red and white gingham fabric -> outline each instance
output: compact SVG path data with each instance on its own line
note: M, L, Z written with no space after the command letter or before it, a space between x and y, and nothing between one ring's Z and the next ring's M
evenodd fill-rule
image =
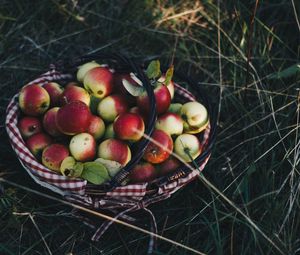
M90 197L86 192L87 181L78 178L76 179L63 176L48 169L38 162L32 154L27 148L17 126L19 113L18 98L18 94L16 94L9 103L6 113L6 129L9 136L12 147L16 153L19 160L28 173L33 179L37 183L53 191L62 195L70 201L88 207L96 209L104 209L109 210L115 214L115 218L131 218L125 214L130 212L142 209L146 211L151 217L151 230L156 233L156 224L154 216L151 211L146 207L151 204L169 198L175 192L196 178L204 168L208 160L210 155L207 156L203 163L199 166L198 170L192 170L189 174L159 185L157 191L153 194L146 196L147 192L148 183L133 184L119 187L107 192L103 195ZM28 84L40 84L41 86L51 81L60 81L72 78L71 74L62 74L55 70L53 65L52 70L42 75ZM195 101L195 97L188 91L175 83L175 93L184 101ZM97 241L113 222L104 222L96 231L92 239ZM210 131L210 125L208 125L203 136L202 145L205 147L209 139ZM149 245L148 253L152 251L154 244L154 240L152 235Z
M19 113L18 100L18 94L16 94L9 103L6 113L6 129L10 139L11 144L18 158L31 177L39 184L55 192L67 197L74 196L78 199L78 195L82 196L82 200L89 201L89 197L85 195L85 188L87 183L85 180L66 177L59 174L48 169L38 162L32 154L27 148L17 126ZM115 189L106 193L106 197L144 197L147 190L148 183L142 183L140 184L128 185L115 188ZM160 186L158 190L158 195L167 192L171 194L195 178L199 173L199 171L193 171L188 175ZM64 80L73 77L69 74L62 74L54 69L44 74L29 83L30 84L38 84L43 85L51 81L55 81ZM195 97L188 91L177 84L175 84L175 90L178 95L188 101L194 101ZM210 127L209 125L204 134L203 145L205 145L208 139L210 131ZM200 171L206 166L209 156L200 167Z

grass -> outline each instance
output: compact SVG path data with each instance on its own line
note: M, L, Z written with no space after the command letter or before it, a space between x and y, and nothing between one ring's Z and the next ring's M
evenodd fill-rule
M208 188L202 181L196 181L176 193L166 201L150 206L157 220L159 234L206 254L281 254L300 254L299 231L300 227L299 208L299 101L299 77L300 29L298 23L300 7L297 1L290 0L270 1L160 1L156 0L132 1L72 1L46 0L36 1L2 0L0 7L0 92L1 96L0 107L0 177L51 196L59 197L35 184L21 167L11 149L3 126L6 106L12 96L27 82L46 70L50 64L59 60L102 50L122 52L136 58L145 60L156 58L167 64L174 60L175 69L179 69L199 79L199 86L203 87L219 112L218 136L210 161L203 173L205 177L213 186ZM93 231L75 218L71 207L4 183L0 199L0 254L7 254L129 254L146 254L149 236L123 226L115 225L106 232L100 242L90 242ZM193 253L160 240L154 254L189 254ZM140 212L138 225L149 229L148 216ZM226 198L236 206L231 207ZM268 241L261 233L269 237Z

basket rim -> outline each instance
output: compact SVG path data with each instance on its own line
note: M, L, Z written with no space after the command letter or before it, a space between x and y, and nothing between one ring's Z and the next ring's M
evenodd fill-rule
M209 139L207 148L203 153L201 153L199 157L202 156L201 159L200 163L202 164L203 162L203 169L207 161L208 161L215 138L216 130L216 124L214 121L211 108L208 108L210 121L211 127L210 125ZM166 183L166 179L167 179L167 183L172 181L172 175L170 175L165 178L160 179L162 180L158 182L157 181L158 186L163 184ZM99 187L101 185L91 185L85 181L84 188L84 192L81 194L86 194L86 188L89 186ZM53 69L52 74L48 72L48 75L56 76L55 78L57 78L57 73L58 72ZM116 186L111 189L110 190L112 195L114 193L114 188L116 188ZM147 194L151 193L151 190L146 190L145 188L145 195L147 192ZM26 166L24 166L24 162L18 157L18 158L24 167L26 168ZM208 105L204 105L207 107L211 107L209 103ZM15 138L10 136L10 140L11 140ZM106 192L104 192L105 195L109 194ZM16 100L17 94L14 97ZM70 180L69 176L68 178L67 176L68 180ZM206 152L206 154L202 154L205 152ZM132 186L137 186L135 185L131 185ZM205 97L204 100L201 101L205 101ZM127 186L131 186L129 185L127 185ZM146 186L150 187L147 185L146 185ZM154 188L157 189L157 187Z

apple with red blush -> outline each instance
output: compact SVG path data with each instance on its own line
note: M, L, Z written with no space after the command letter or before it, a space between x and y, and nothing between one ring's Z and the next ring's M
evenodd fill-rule
M58 107L54 107L47 111L43 117L43 126L46 132L52 136L54 137L58 137L58 136L62 135L62 134L59 129L57 125L56 119L57 113L60 108Z
M44 88L37 84L30 84L32 85L27 85L22 88L19 95L19 104L21 111L27 115L32 116L37 116L41 115L47 111L49 107L50 103L50 97L48 93Z
M54 82L50 82L46 84L43 87L48 93L50 97L50 106L52 107L59 106L60 104L60 98L64 90L58 83Z
M86 132L90 124L90 122L91 114L88 106L84 103L80 101L73 101L61 107L58 111L56 117L56 123L59 130L63 133L67 135L74 135L80 133Z
M42 153L42 164L51 170L58 172L60 172L60 166L63 160L69 156L69 151L67 147L61 144L51 144L44 149Z
M173 150L173 141L170 135L169 135L165 132L164 131L155 129L151 136L151 138L150 142L146 148L143 157L146 161L151 163L156 164L160 163L166 160L170 155Z
M44 133L40 132L31 136L27 139L26 144L27 147L35 157L39 158L41 156L43 149L53 143L53 142L52 138L48 135Z
M92 61L87 63L86 63L78 67L77 75L77 79L79 82L83 82L85 76L88 71L96 67L100 67L100 64L96 63L98 62Z
M101 158L117 162L124 166L131 160L131 151L129 147L125 142L118 139L110 138L111 139L104 140L98 147L98 157Z
M42 131L42 126L41 121L37 118L35 117L25 116L21 118L18 123L18 127L21 134L24 139L28 138L33 135Z
M135 142L139 140L143 137L145 130L145 125L143 120L141 116L137 114L133 113L125 113L120 115L114 120L113 127L116 137L121 138L119 139Z
M151 163L147 162L141 162L136 165L133 168L130 172L129 176L127 177L129 178L131 183L137 183L150 182L152 181L158 176L157 171L153 165Z
M164 114L160 116L159 116L156 122L155 127L157 129L162 130L171 136L176 136L182 134L183 130L183 122L180 116L177 114L169 112L168 112Z
M170 93L168 89L165 85L157 83L158 84L154 89L154 94L156 105L156 110L158 114L159 115L166 112L168 109L171 103L171 97ZM140 96L137 97L137 105L141 111L141 112L147 116L150 114L150 101L147 93L143 92Z
M68 85L65 89L61 95L60 101L61 105L64 105L71 102L76 101L80 101L84 103L88 106L90 105L90 96L88 92L83 88L78 86L72 85Z
M87 133L81 133L72 137L71 141L70 142L69 147L71 155L75 158L75 160L83 162L92 160L95 158L96 152L96 142L94 138L91 134Z
M182 165L182 164L179 160L172 156L169 157L169 158L160 164L157 165L158 172L160 176L163 176L173 172L180 168Z
M165 76L164 75L162 76L158 79L159 84L160 83L161 83L167 87L170 93L171 99L175 98L174 97L175 89L174 83L171 79L167 85L165 84L166 80Z
M113 73L109 68L105 67L97 67L90 69L85 75L83 80L84 88L92 95L98 98L103 98L107 96L112 93L113 89L114 82L113 79Z
M88 127L87 132L93 136L96 140L100 139L104 135L105 131L105 124L103 120L99 117L94 115L92 115L90 119L90 123Z

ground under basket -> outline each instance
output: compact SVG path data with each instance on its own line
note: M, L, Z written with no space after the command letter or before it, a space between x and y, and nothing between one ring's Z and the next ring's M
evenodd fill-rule
M82 179L63 176L48 169L38 162L27 148L17 126L18 121L18 117L20 113L18 103L18 93L12 98L7 108L6 115L6 128L12 147L16 154L21 164L35 182L44 187L63 196L67 200L95 210L104 210L112 212L116 218L127 218L126 215L130 212L142 209L146 210L151 215L151 219L154 220L154 215L146 208L151 204L168 198L175 192L196 178L204 168L209 159L215 136L216 125L213 111L208 99L205 95L199 88L197 84L189 79L184 78L185 84L189 84L189 90L175 83L175 97L177 101L184 102L197 100L202 102L208 108L210 119L210 123L207 127L201 134L201 141L203 148L201 155L195 161L198 167L193 170L184 166L173 173L149 183L132 184L123 186L119 184L125 178L131 168L127 168L119 175L119 179L105 185L93 185ZM74 75L71 70L74 66L74 62L71 68L58 68L51 64L51 70L47 72L30 82L31 85L37 83L42 85L51 81L55 81L60 82L72 79ZM96 231L92 239L97 240L113 222L105 222ZM144 81L145 78L137 65L131 62L127 67L130 71L137 72L140 79ZM95 56L88 56L75 60L76 66L96 58ZM151 135L156 116L155 113L152 117L151 125L148 130L148 134ZM148 141L144 141L141 146L145 147ZM139 156L132 165L140 159L141 155ZM121 61L128 61L123 56ZM155 102L152 103L155 110ZM153 229L151 230L155 231L155 223ZM154 97L152 93L152 101Z

